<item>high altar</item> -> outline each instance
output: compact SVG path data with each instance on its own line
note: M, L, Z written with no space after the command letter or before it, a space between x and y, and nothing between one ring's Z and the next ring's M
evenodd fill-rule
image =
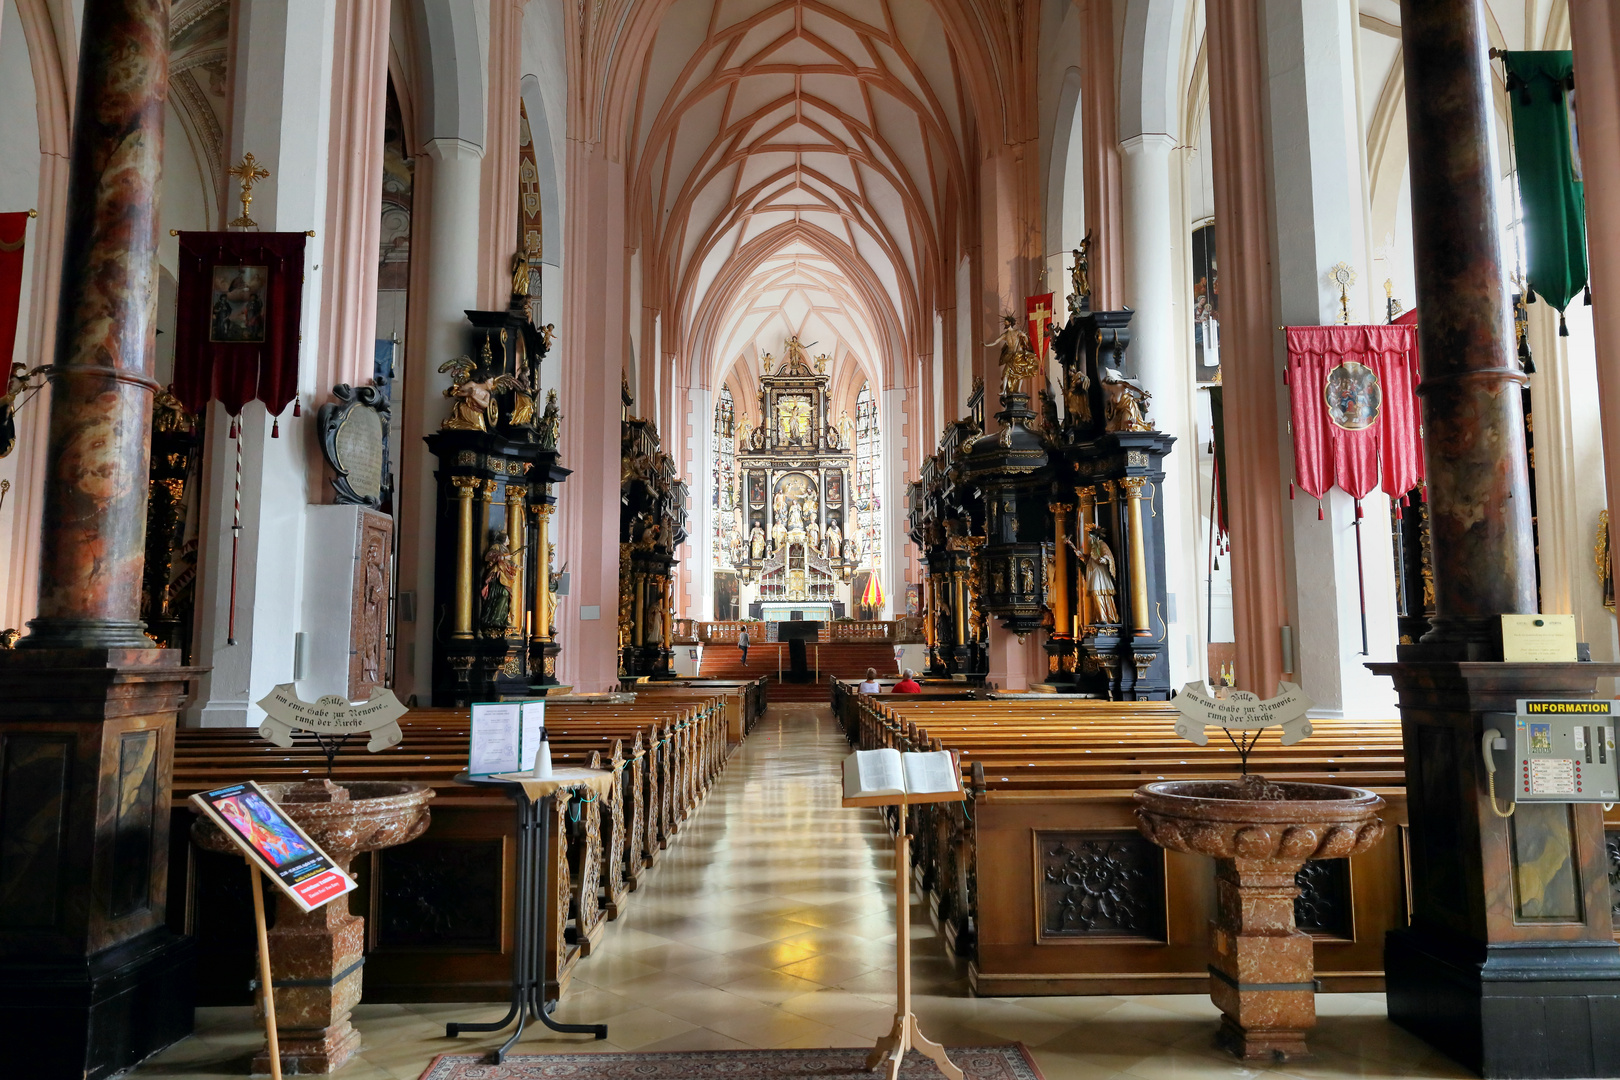
M740 495L732 511L735 533L733 562L741 578L742 601L750 618L784 622L795 615L812 621L843 617L850 601L850 582L860 560L859 541L848 532L850 478L853 461L853 427L832 422L825 356L810 362L796 336L786 343L784 361L773 371L766 353L759 400L760 426L741 430L736 458Z

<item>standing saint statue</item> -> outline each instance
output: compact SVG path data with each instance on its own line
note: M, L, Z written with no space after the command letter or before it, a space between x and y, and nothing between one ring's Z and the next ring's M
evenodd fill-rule
M829 552L836 553L842 551L842 532L837 518L832 518L827 524L825 534Z
M787 533L787 528L779 518L774 523L772 531L773 553L779 553L783 551Z
M509 628L512 598L518 572L518 553L511 550L509 537L504 533L499 533L484 554L484 572L480 597L480 627L485 637L503 637Z
M762 559L765 553L766 537L762 526L757 520L750 533L751 557L756 560Z
M821 542L822 536L820 527L816 520L812 517L807 526L807 538L810 549L819 553L821 549Z
M1003 393L1019 393L1026 379L1036 374L1039 369L1039 362L1027 334L1013 314L1004 314L1002 333L997 338L985 343L985 347L1000 347L998 362L1003 374Z
M1085 556L1085 585L1100 624L1118 624L1119 619L1115 593L1115 559L1099 527L1093 524L1088 529L1088 539Z

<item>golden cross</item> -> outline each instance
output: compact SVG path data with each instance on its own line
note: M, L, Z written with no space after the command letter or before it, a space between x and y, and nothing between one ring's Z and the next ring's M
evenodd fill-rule
M1044 354L1046 335L1044 331L1053 313L1042 301L1031 314L1037 326L1036 336L1042 340L1032 343L1038 354Z
M227 175L234 176L240 181L241 187L240 199L242 204L242 216L228 223L233 227L244 228L257 228L259 224L250 217L253 185L258 181L266 179L272 174L259 164L252 153L247 153L235 167L227 171Z

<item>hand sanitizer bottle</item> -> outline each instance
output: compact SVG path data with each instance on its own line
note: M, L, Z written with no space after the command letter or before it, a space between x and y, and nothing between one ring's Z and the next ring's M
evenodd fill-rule
M532 779L550 779L552 775L552 762L548 736L542 727L539 743L535 753L532 770Z

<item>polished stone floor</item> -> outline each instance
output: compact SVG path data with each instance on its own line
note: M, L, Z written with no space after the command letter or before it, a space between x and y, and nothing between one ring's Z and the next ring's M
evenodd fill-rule
M774 705L659 866L648 873L624 917L609 925L601 952L580 964L557 1019L609 1024L608 1041L529 1030L515 1052L867 1045L890 1028L893 1006L894 948L891 838L876 811L840 809L838 762L847 751L824 705ZM1283 1080L1471 1076L1387 1021L1381 994L1321 995L1313 1060L1263 1070L1240 1065L1212 1046L1218 1014L1205 996L1026 998L970 998L963 968L950 963L929 925L925 906L913 905L914 1005L926 1034L950 1046L1023 1041L1049 1080L1241 1080L1268 1071ZM365 1047L338 1075L348 1080L416 1080L434 1055L498 1046L505 1035L445 1039L444 1021L498 1019L503 1005L375 1005L355 1010ZM196 1034L136 1071L141 1080L241 1077L261 1037L247 1008L199 1008Z

